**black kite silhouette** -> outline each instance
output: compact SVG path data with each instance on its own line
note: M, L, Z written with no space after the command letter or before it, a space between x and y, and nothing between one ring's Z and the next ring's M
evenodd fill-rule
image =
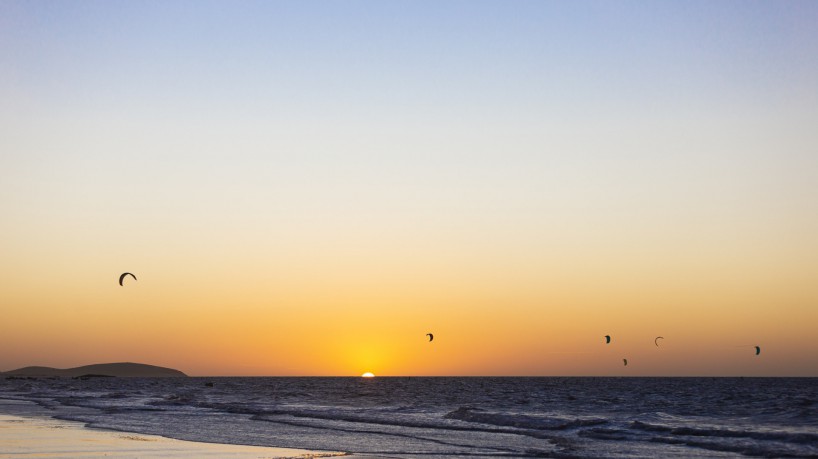
M425 335L429 337L429 342L433 341L434 337L432 333L428 333Z
M661 336L657 336L659 337L656 337L654 341L656 346L658 347L658 340L661 339L665 339Z
M126 273L121 274L119 278L119 285L122 286L123 286L123 282L125 277L129 275L135 279L133 280L137 280L136 276L133 274L128 272L124 272Z

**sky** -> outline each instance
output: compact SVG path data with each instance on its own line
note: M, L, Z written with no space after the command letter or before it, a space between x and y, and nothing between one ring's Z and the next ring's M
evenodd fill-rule
M102 1L0 1L0 372L28 365L68 367L105 362L132 361L177 368L191 375L361 375L652 375L818 376L818 150L818 3L810 1L568 2L516 1ZM126 270L137 275L120 287L116 279Z

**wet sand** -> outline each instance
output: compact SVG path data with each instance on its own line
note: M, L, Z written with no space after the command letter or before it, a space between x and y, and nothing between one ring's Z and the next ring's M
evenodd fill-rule
M281 448L233 445L176 440L158 436L86 428L82 423L37 417L23 417L7 415L0 415L0 458L70 458L74 459L108 457L113 458L224 458L247 459L306 458L340 456L344 453Z

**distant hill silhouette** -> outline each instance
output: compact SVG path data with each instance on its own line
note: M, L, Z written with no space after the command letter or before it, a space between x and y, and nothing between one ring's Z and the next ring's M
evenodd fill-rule
M124 363L117 363L97 364L65 369L59 369L47 367L34 366L26 367L6 372L0 373L3 376L38 377L69 377L92 376L135 377L186 377L187 375L178 370L157 366L135 363L126 362Z

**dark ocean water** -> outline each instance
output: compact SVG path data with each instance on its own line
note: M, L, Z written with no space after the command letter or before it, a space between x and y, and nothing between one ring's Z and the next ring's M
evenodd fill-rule
M0 380L0 399L27 400L37 405L0 401L0 412L19 414L43 414L85 422L94 427L161 435L188 440L328 450L393 457L686 457L818 457L818 378L463 378L351 378L225 378Z

